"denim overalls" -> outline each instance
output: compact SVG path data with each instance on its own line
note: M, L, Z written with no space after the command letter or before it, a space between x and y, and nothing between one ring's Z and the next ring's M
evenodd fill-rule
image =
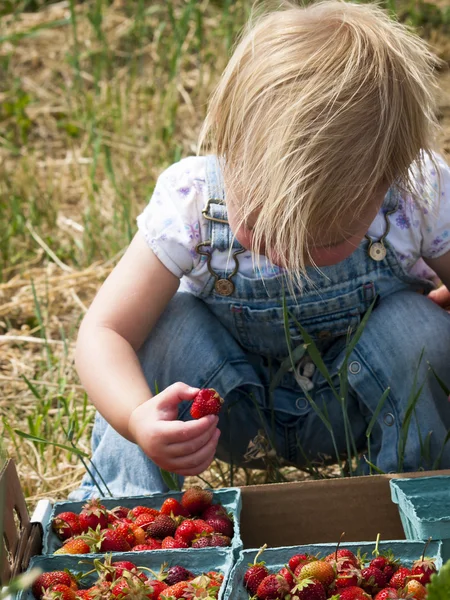
M238 465L263 468L291 464L303 467L336 459L335 449L345 454L346 444L341 406L320 371L314 368L295 320L301 324L319 348L334 384L338 387L338 370L343 363L348 332L354 333L369 307L375 307L348 361L348 414L357 450L365 449L367 427L385 389L391 388L371 434L371 461L384 472L397 471L401 432L413 388L421 391L408 431L403 469L407 471L433 467L440 455L440 467L450 468L450 444L442 448L450 423L450 409L446 396L429 367L450 387L450 316L425 296L432 286L429 282L407 275L391 247L385 241L386 255L381 261L369 257L370 241L364 240L351 256L337 265L309 271L301 294L291 295L282 274L259 278L246 277L239 270L240 247L228 226L223 184L218 161L211 155L207 160L207 177L209 201L203 213L209 224L209 240L203 240L197 250L209 261L210 279L198 297L188 293L177 293L138 354L145 376L152 390L156 380L160 390L179 380L195 387L214 387L226 400L218 422L221 432L217 452L219 458ZM135 495L167 490L157 468L137 446L122 438L97 414L92 438L93 461L115 495ZM87 475L80 488L71 494L71 499L82 499L99 494ZM230 269L227 273L216 271L214 257L217 252L231 253ZM307 398L308 394L333 426L334 442L327 428ZM290 316L288 327L293 359L289 361L283 303ZM384 211L395 210L395 195L391 190L385 197ZM188 419L190 402L180 404L180 419Z

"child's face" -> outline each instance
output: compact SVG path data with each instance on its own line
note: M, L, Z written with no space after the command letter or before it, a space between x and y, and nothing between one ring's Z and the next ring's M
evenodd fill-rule
M385 196L389 188L389 184L382 184L374 195L374 198L365 211L346 228L346 236L340 235L340 240L336 242L331 238L329 231L323 240L318 240L314 245L315 239L311 244L309 249L312 261L307 260L307 264L314 264L319 267L334 265L346 259L357 249L381 207ZM228 217L230 226L238 241L245 249L252 250L252 229L256 219L256 215L244 225L239 226L238 215L232 203L227 203ZM282 267L289 268L285 265L282 257L277 256L263 245L261 251L272 263Z

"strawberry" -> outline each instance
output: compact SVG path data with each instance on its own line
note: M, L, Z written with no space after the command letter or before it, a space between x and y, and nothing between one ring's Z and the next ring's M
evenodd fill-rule
M53 519L52 523L52 527L55 532L61 540L66 540L71 537L78 535L82 533L79 517L76 513L71 512L63 512L58 515Z
M160 510L160 513L174 517L177 516L189 517L190 515L188 511L179 501L174 498L167 498L163 503Z
M139 526L134 523L132 523L128 525L128 526L132 533L134 537L133 541L127 539L129 542L131 546L139 544L145 543L146 537L146 532Z
M170 516L161 514L156 517L154 522L150 524L147 528L147 533L150 537L154 537L162 540L163 539L168 536L173 536L175 532L177 527L176 523Z
M205 534L207 535L201 536L199 537L192 542L191 547L194 548L199 548L210 547L210 534Z
M231 538L222 534L213 532L215 533L210 534L210 546L213 547L227 547L231 545Z
M181 499L181 503L186 510L192 515L200 515L212 502L213 494L211 491L202 489L200 486L194 486L185 491Z
M148 525L154 521L156 517L156 516L148 514L149 513L143 513L139 515L135 519L134 523L138 526L145 530L147 529Z
M326 587L330 586L335 578L335 571L329 562L322 560L316 560L301 566L297 576L300 580L307 579L314 579L319 581Z
M395 589L396 588L387 587L380 591L374 598L374 600L400 600L398 599L402 596L399 596L399 590Z
M190 413L193 419L198 419L204 416L212 414L213 415L218 415L224 402L224 401L216 390L209 388L200 390L194 399L190 409Z
M421 559L413 563L411 571L413 575L418 577L414 577L423 585L430 583L431 575L437 572L435 561L431 559L427 559L423 557Z
M139 579L128 574L128 576L126 575L117 580L111 588L111 593L113 597L117 597L124 600L142 600L146 598L152 599L153 594L153 590L146 584Z
M114 579L117 579L123 576L124 571L129 571L132 573L137 573L137 568L135 564L129 561L117 561L111 563L108 567L104 575L104 580L110 582Z
M182 541L189 545L192 541L198 534L197 528L194 522L190 520L185 520L178 526L175 532L174 536L176 540Z
M214 531L213 527L206 522L201 519L196 519L192 521L196 530L197 534L209 534L214 532Z
M167 574L165 580L168 586L173 585L181 581L188 581L193 579L194 575L190 571L183 567L179 565L174 565L176 566L171 567L167 570Z
M159 515L160 513L158 510L153 508L139 505L130 510L128 514L130 518L134 519L138 517L139 515L143 514L147 514L155 517Z
M249 562L249 567L246 571L243 578L243 584L244 586L251 596L255 595L258 587L262 580L270 574L264 562L256 562L261 552L256 555L256 556L253 564Z
M180 539L176 540L174 537L168 536L162 540L161 548L164 549L175 549L188 548L189 546L187 543Z
M295 581L294 582L294 577L292 573L288 567L284 566L278 571L278 575L279 575L285 578L290 588L294 587Z
M55 551L54 554L83 554L90 553L92 550L90 545L85 540L80 537L76 537L68 540L64 543L62 547Z
M325 560L332 563L339 562L347 568L351 565L355 567L359 568L359 562L357 558L354 553L347 549L343 548L344 549L338 549L337 552L334 552L325 557L324 561ZM350 565L345 565L344 561L348 561Z
M110 522L112 522L118 519L126 518L128 515L130 511L130 509L125 507L119 506L116 507L108 511L109 521Z
M326 600L326 594L325 589L322 583L315 579L303 579L293 588L294 596L300 600Z
M409 568L404 567L400 567L394 574L391 578L389 582L389 587L392 587L396 589L404 588L407 580L411 577L412 574Z
M289 559L288 564L289 568L294 572L296 568L299 564L306 564L307 562L311 562L312 560L316 560L315 557L305 554L297 554L295 555L294 555Z
M153 580L147 580L147 586L153 590L152 593L153 594L149 596L152 600L158 600L163 591L168 587L166 583L162 581L160 581L156 579L151 579Z
M76 592L66 585L62 584L55 584L46 590L42 596L42 600L76 600L77 596Z
M210 518L205 522L212 527L215 532L224 534L228 537L233 537L234 530L232 521L226 516L221 516L215 517Z
M105 529L102 533L100 544L100 550L103 552L123 552L131 550L131 545L124 536L122 532L117 529Z
M420 582L416 580L411 580L406 583L405 589L408 595L417 600L422 600L427 597L427 591L425 586Z
M335 580L335 585L337 589L342 589L348 587L359 587L361 580L361 574L359 570L354 567L349 568L340 570L338 567Z
M40 574L35 581L32 586L32 592L36 599L41 599L43 592L53 585L59 584L63 584L70 587L73 581L70 575L65 571L52 571Z
M339 600L371 600L371 596L368 594L361 588L357 586L353 586L344 589L340 592L338 596Z
M132 551L142 551L157 550L161 549L161 542L157 540L154 540L154 543L149 543L139 544L131 548Z
M90 594L92 594L91 589L85 589L81 590L78 590L76 593L76 598L80 600L93 600L93 596Z
M178 599L184 597L184 593L189 586L189 582L183 581L175 584L164 589L158 600L173 600L173 598Z
M267 576L262 580L257 589L256 595L259 600L274 600L283 599L289 592L289 586L286 580L281 576L273 574Z
M95 530L99 525L101 530L102 529L106 528L108 524L108 514L106 508L102 505L98 499L90 499L83 507L79 516L79 520L82 532L85 532L91 529Z
M229 517L224 507L220 504L212 504L206 508L201 514L201 518L206 521L209 519L217 517Z
M369 566L361 571L361 579L362 577L361 587L370 594L373 595L385 587L386 587L387 583L386 578L382 571L373 566Z

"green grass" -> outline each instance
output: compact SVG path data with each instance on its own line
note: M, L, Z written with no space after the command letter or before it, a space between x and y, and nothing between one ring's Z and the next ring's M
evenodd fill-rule
M232 45L252 6L251 0L160 0L125 0L121 3L104 0L70 1L64 4L35 0L0 1L0 240L0 332L14 337L8 341L0 340L0 414L6 450L18 461L25 492L31 503L40 496L65 497L85 469L71 448L73 444L82 453L89 453L89 435L94 412L78 382L73 365L73 345L80 320L96 291L135 232L135 218L151 195L158 174L170 163L196 151L196 142L209 95L227 61ZM449 32L450 14L447 6L390 0L388 7L427 35ZM266 473L240 470L215 462L207 475L209 484L246 483L304 477L301 472L268 462ZM311 464L309 475L322 476L335 472ZM355 451L348 431L348 453L354 457ZM352 472L352 460L344 469ZM23 334L29 341L16 339Z

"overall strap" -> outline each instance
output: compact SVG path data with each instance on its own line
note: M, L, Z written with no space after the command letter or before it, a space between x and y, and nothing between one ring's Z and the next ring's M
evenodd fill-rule
M228 223L228 218L227 209L225 203L225 192L223 179L219 161L217 157L209 154L206 158L206 176L208 195L208 200L206 205L202 211L204 218L208 220L211 246L211 250L225 251L244 249L234 237Z

